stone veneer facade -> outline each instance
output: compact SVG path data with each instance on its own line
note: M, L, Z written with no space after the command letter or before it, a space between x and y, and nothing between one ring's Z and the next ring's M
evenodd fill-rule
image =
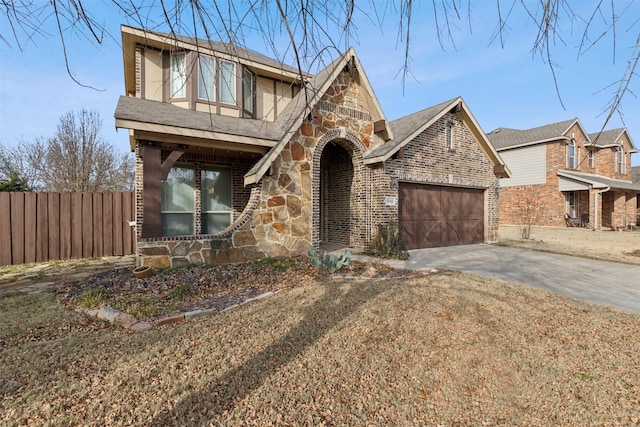
M264 257L302 255L312 246L318 248L322 240L346 246L367 249L378 224L398 220L398 204L386 206L385 197L398 197L398 181L485 189L485 235L487 241L497 241L497 180L493 172L493 165L467 127L456 114L449 113L405 146L402 154L379 164L364 165L364 154L384 142L374 131L374 121L365 106L370 104L369 95L360 83L357 72L347 68L339 75L273 162L270 175L263 176L259 184L249 189L235 188L249 166L233 167L235 221L229 228L215 235L170 237L147 239L138 236L138 264L165 267L194 263L238 262ZM142 162L138 155L137 166L138 225L142 223ZM450 151L445 148L445 125L453 124L455 146ZM236 204L235 191L246 193Z

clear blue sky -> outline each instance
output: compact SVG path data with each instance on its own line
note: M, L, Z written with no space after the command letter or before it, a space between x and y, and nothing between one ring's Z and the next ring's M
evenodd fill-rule
M452 28L453 43L444 35L442 48L437 38L431 2L426 2L412 14L410 57L410 73L403 88L401 69L403 64L404 47L397 43L397 15L391 11L380 26L360 17L356 21L358 33L349 41L356 51L388 119L392 120L461 95L484 130L488 132L498 127L525 129L578 117L589 133L599 131L607 115L606 106L617 89L640 32L640 4L614 0L617 11L628 8L617 26L615 48L612 34L607 35L578 59L578 47L583 33L564 18L561 37L552 48L560 94L565 108L559 100L549 67L541 57L531 52L537 34L521 8L510 20L504 47L497 41L490 43L498 19L495 2L473 2L470 23L465 17ZM93 88L79 86L67 74L61 42L55 35L55 22L51 17L43 28L51 37L35 37L32 42L24 43L22 52L8 35L5 17L0 18L0 31L12 46L0 41L0 143L11 147L19 139L53 136L60 117L65 113L82 109L97 110L103 119L103 137L123 151L129 150L127 130L115 130L113 115L118 97L124 93L123 69L119 25L128 23L114 8L96 0L88 0L88 4L109 32L102 46L97 46L79 37L67 38L70 68L78 81ZM622 103L624 123L616 113L605 128L627 127L636 146L640 147L640 77L636 75ZM246 38L247 47L272 56L259 37ZM572 5L586 16L597 2L581 1ZM632 165L640 167L640 153L632 156ZM592 40L596 39L602 27L594 27ZM524 2L534 8L538 2ZM466 15L466 1L462 11Z

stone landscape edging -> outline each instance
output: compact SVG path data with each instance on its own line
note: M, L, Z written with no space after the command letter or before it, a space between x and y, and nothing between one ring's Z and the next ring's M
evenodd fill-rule
M139 321L134 316L105 305L99 309L80 308L76 310L89 316L100 319L119 326L139 332L147 331L155 327L177 323L184 321L190 321L200 317L208 316L232 310L239 307L275 295L282 290L275 291L269 291L243 301L220 310L214 308L189 311L175 314L156 320L153 324Z

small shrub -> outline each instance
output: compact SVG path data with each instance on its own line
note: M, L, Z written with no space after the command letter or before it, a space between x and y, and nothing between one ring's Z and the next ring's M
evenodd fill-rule
M89 289L83 293L83 294L79 299L79 305L84 308L92 308L100 306L105 300L107 295L105 289Z
M405 260L409 258L408 251L407 253L404 231L402 230L397 222L390 222L390 223L378 225L378 233L372 238L371 247L371 254L378 257Z
M351 251L348 250L339 255L335 254L329 254L324 251L317 251L312 246L306 254L310 257L312 265L321 270L326 268L331 273L333 273L344 266L350 264L351 255Z

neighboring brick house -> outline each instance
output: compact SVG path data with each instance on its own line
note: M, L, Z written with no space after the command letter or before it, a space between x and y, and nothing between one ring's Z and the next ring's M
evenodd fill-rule
M508 176L508 170L461 98L456 98L389 124L354 50L350 49L313 77L263 56L231 45L122 27L126 95L120 98L115 113L116 127L129 129L131 148L136 154L136 213L139 265L174 266L189 263L231 262L270 256L304 255L311 246L368 248L379 224L398 221L408 230L410 247L420 247L495 241L497 237L497 189L499 177Z
M578 119L573 119L526 130L500 128L486 134L511 170L513 176L500 180L499 220L501 224L518 224L529 221L536 225L560 226L575 225L598 229L615 229L624 228L635 222L638 196L640 192L640 184L631 182L631 155L637 151L629 134L626 129L617 129L588 134Z

